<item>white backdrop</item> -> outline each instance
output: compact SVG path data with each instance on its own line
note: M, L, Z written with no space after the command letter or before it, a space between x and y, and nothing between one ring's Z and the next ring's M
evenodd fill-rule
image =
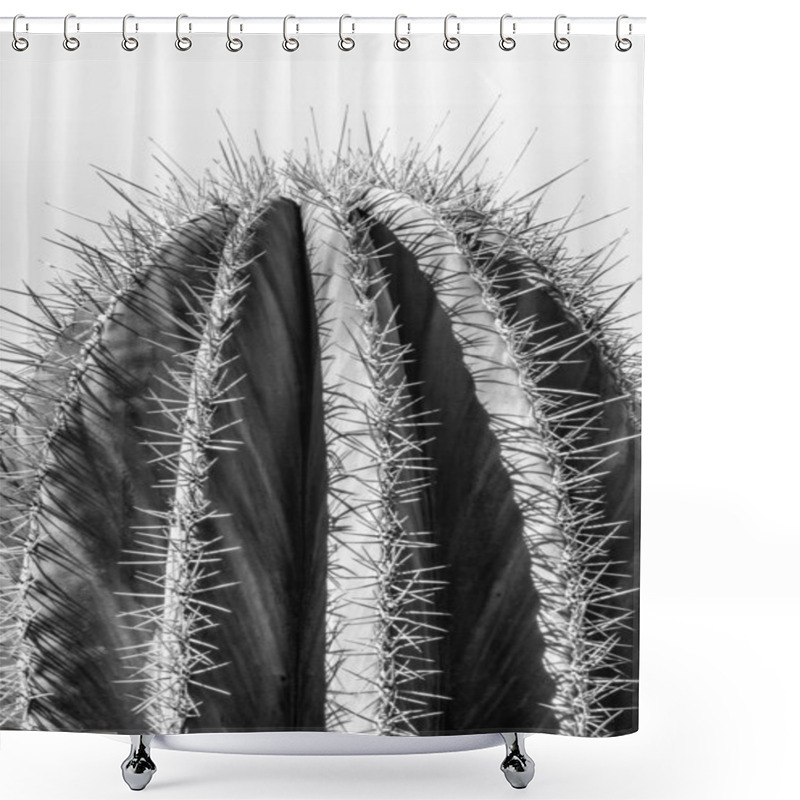
M542 199L540 220L569 215L578 201L568 245L589 253L624 235L614 257L625 262L607 280L620 282L641 275L641 147L639 110L641 48L617 59L602 37L588 37L566 55L549 47L501 52L494 36L474 36L456 53L441 48L441 34L416 34L416 48L408 56L392 48L390 34L362 34L354 54L331 59L335 36L302 36L302 47L289 56L281 50L275 36L250 36L240 54L226 54L221 36L196 36L185 54L173 47L174 33L140 34L140 53L133 55L120 48L120 34L86 34L92 41L75 54L65 51L59 35L37 37L23 56L6 47L2 88L4 106L27 111L2 129L0 160L4 180L0 188L2 285L18 288L22 279L41 292L56 268L68 267L70 254L51 242L59 229L93 238L97 232L72 214L103 221L110 210L124 214L125 202L101 181L94 166L149 187L163 170L150 156L168 154L192 175L199 175L219 154L219 140L226 136L222 121L207 114L216 108L245 156L255 152L255 129L267 155L276 159L317 136L326 154L336 149L346 114L354 147L365 145L362 116L368 110L371 139L385 138L387 152L402 152L409 140L442 145L446 158L454 158L469 142L482 115L489 114L484 133L492 135L477 163L489 162L489 176L503 173L505 192L528 192L567 172ZM638 284L622 301L621 314L635 314L642 307ZM306 87L288 114L280 104L290 86ZM424 74L433 58L437 74ZM10 295L12 306L24 302ZM610 219L586 225L611 213ZM491 63L485 75L480 64Z
M796 492L798 435L791 421L795 369L791 353L797 290L794 178L798 177L797 128L791 100L796 63L789 41L800 20L794 6L766 1L756 7L727 2L691 3L685 0L622 7L573 0L567 10L572 16L638 14L648 16L645 79L644 322L644 440L642 570L641 732L614 740L580 740L551 736L532 736L527 743L537 763L537 776L528 791L543 800L587 798L594 800L792 797L797 786L793 768L799 706L791 641L800 610L796 574L800 552L798 522L789 505ZM499 774L500 749L470 753L420 756L300 759L155 752L160 771L149 789L170 798L343 797L504 797L511 791ZM103 736L4 731L0 748L0 780L7 798L106 798L125 791L118 769L126 751ZM84 0L80 14L264 14L261 4L244 1L230 10L196 0L192 9L140 0L135 8ZM528 5L489 10L485 3L462 0L458 8L431 0L399 8L381 7L381 14L531 14ZM353 0L345 9L307 0L284 13L314 15L376 13L375 2ZM64 15L70 8L42 0L19 13ZM544 5L535 14L563 13L565 7Z

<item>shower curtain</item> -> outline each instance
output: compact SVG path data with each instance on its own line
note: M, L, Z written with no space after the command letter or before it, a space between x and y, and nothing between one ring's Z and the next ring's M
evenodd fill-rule
M96 732L334 731L378 735L436 735L512 731L600 737L631 733L638 728L642 36L627 51L617 46L613 24L601 35L571 36L563 50L548 35L521 36L500 48L497 35L416 34L394 46L391 32L317 35L227 35L211 34L143 33L123 48L119 34L99 33L28 35L29 47L2 45L2 445L2 528L0 548L0 729Z

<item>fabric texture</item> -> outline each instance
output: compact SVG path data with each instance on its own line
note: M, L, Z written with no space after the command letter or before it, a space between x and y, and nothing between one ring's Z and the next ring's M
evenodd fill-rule
M517 731L600 737L638 729L641 146L642 45L620 53L612 35L579 37L562 53L545 37L526 37L506 53L493 37L470 37L449 53L439 37L420 35L401 53L386 35L360 35L347 53L330 36L304 37L294 53L273 36L246 37L239 53L226 50L224 35L200 37L183 53L168 34L149 34L134 53L121 49L118 35L86 35L73 53L56 36L37 38L25 52L2 48L2 150L3 340L0 583L0 729L112 732L332 731L381 735L435 735Z

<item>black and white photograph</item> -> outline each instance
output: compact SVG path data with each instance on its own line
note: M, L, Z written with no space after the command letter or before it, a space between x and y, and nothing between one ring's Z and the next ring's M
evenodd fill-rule
M152 154L153 183L96 164L88 144L71 155L69 173L87 192L103 196L113 209L88 229L86 202L61 209L46 287L32 287L29 268L9 288L28 308L9 314L9 373L3 394L4 538L4 725L21 729L162 733L299 730L404 735L533 731L602 737L635 731L640 402L637 322L630 296L638 282L625 236L639 215L627 207L602 209L594 220L582 207L583 182L616 174L618 142L586 148L580 136L557 160L543 165L536 132L553 142L574 110L547 99L520 113L518 87L495 74L509 54L491 41L476 45L447 79L450 107L406 97L402 138L383 121L396 115L376 78L377 110L367 97L316 106L317 86L308 88L306 118L288 146L276 147L267 122L243 137L244 115L237 113L235 134L224 111L187 90L176 143ZM286 69L311 69L328 57L343 79L384 56L419 75L450 55L434 35L420 35L408 53L384 48L385 36L364 34L350 53L303 42L303 51L263 53ZM588 53L623 69L621 94L632 93L624 137L636 138L641 59L595 36ZM163 34L152 39L161 76L194 64ZM207 143L186 140L198 129L223 134L206 170L184 164ZM206 68L241 70L233 52L205 45ZM131 144L145 156L154 137L143 119ZM608 239L589 250L575 233L595 225ZM66 123L82 138L93 121L65 108ZM481 94L458 103L478 69L487 75ZM127 52L114 42L113 69L128 69ZM563 67L550 47L540 79ZM622 193L635 205L640 188L633 173ZM594 81L603 92L617 91L611 74ZM500 155L522 141L514 161ZM44 179L44 201L58 191Z
M616 9L594 16L496 10L419 14L231 10L206 6L205 12L17 14L1 20L0 158L0 755L19 734L72 735L119 746L116 790L166 790L183 779L163 765L170 751L307 756L427 754L429 760L498 747L488 792L531 787L538 742L638 739L648 707L641 700L643 579L649 536L680 536L708 512L658 528L670 500L643 517L643 449L648 447L642 368L645 229L645 15ZM679 624L659 646L676 657L687 680L703 680L699 646ZM660 607L690 602L693 549L723 549L695 536ZM700 316L675 306L668 326L690 337L713 323L714 311ZM675 238L704 223L674 204ZM690 469L692 447L677 416L671 434ZM672 365L707 358L700 344L690 353L676 341ZM704 279L674 262L688 299ZM703 380L686 378L673 391L703 396ZM557 797L555 776L544 776L541 796ZM691 726L700 706L688 698L681 712Z

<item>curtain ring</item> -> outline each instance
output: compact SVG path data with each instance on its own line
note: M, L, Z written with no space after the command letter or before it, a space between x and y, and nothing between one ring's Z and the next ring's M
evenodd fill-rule
M18 35L17 30L17 21L22 18L25 18L24 15L18 14L13 18L12 29L12 46L16 51L21 52L27 49L29 45L29 43L27 39Z
M180 23L181 19L188 18L188 14L179 14L176 19L176 40L175 44L176 48L182 51L185 51L191 48L192 44L192 40L188 37L182 35L180 31Z
M297 18L292 15L288 15L284 17L283 28L283 40L282 45L283 49L289 52L292 52L298 49L299 45L299 39L291 37L293 38L288 37L288 20Z
M444 20L444 40L443 44L444 48L450 51L457 50L460 46L460 41L457 37L449 35L448 24L449 26L449 20L456 18L456 14L447 14ZM460 23L457 23L456 33L460 32Z
M64 19L64 38L63 45L66 50L71 51L77 50L80 45L80 41L75 37L69 35L68 28L68 20L77 16L74 14L67 14Z
M565 37L559 35L558 26L559 28L559 20L568 18L564 14L560 14L555 17L554 24L554 35L555 39L553 47L560 52L566 51L570 46L570 41ZM566 33L570 34L570 23L567 21L566 29Z
M632 41L628 38L623 38L620 36L621 20L630 18L626 15L621 15L617 17L616 24L616 37L615 48L621 52L626 52L632 48ZM629 22L628 29L629 34L632 33L632 26Z
M402 14L396 16L394 29L395 31L395 36L394 47L399 51L404 51L409 49L411 45L410 39L406 37L401 37L399 34L399 19L407 19L406 15ZM407 32L410 33L410 23L407 23Z
M513 50L516 45L516 40L510 36L506 36L504 32L504 26L505 20L511 18L512 14L503 14L500 19L500 39L499 46L502 50L507 51ZM513 33L515 31L515 22L512 28Z
M338 45L341 50L348 51L352 50L355 46L355 42L353 38L343 36L343 23L345 19L352 19L351 15L345 14L339 18L339 40ZM355 25L351 23L353 32L355 31Z
M135 16L131 14L127 14L123 17L122 24L122 40L121 45L123 49L130 52L135 50L140 46L137 38L128 36L127 31L127 21Z
M231 33L231 22L235 19L239 19L238 15L232 15L228 17L227 24L227 38L226 47L231 52L237 52L241 50L243 46L242 40L238 38L232 38Z

